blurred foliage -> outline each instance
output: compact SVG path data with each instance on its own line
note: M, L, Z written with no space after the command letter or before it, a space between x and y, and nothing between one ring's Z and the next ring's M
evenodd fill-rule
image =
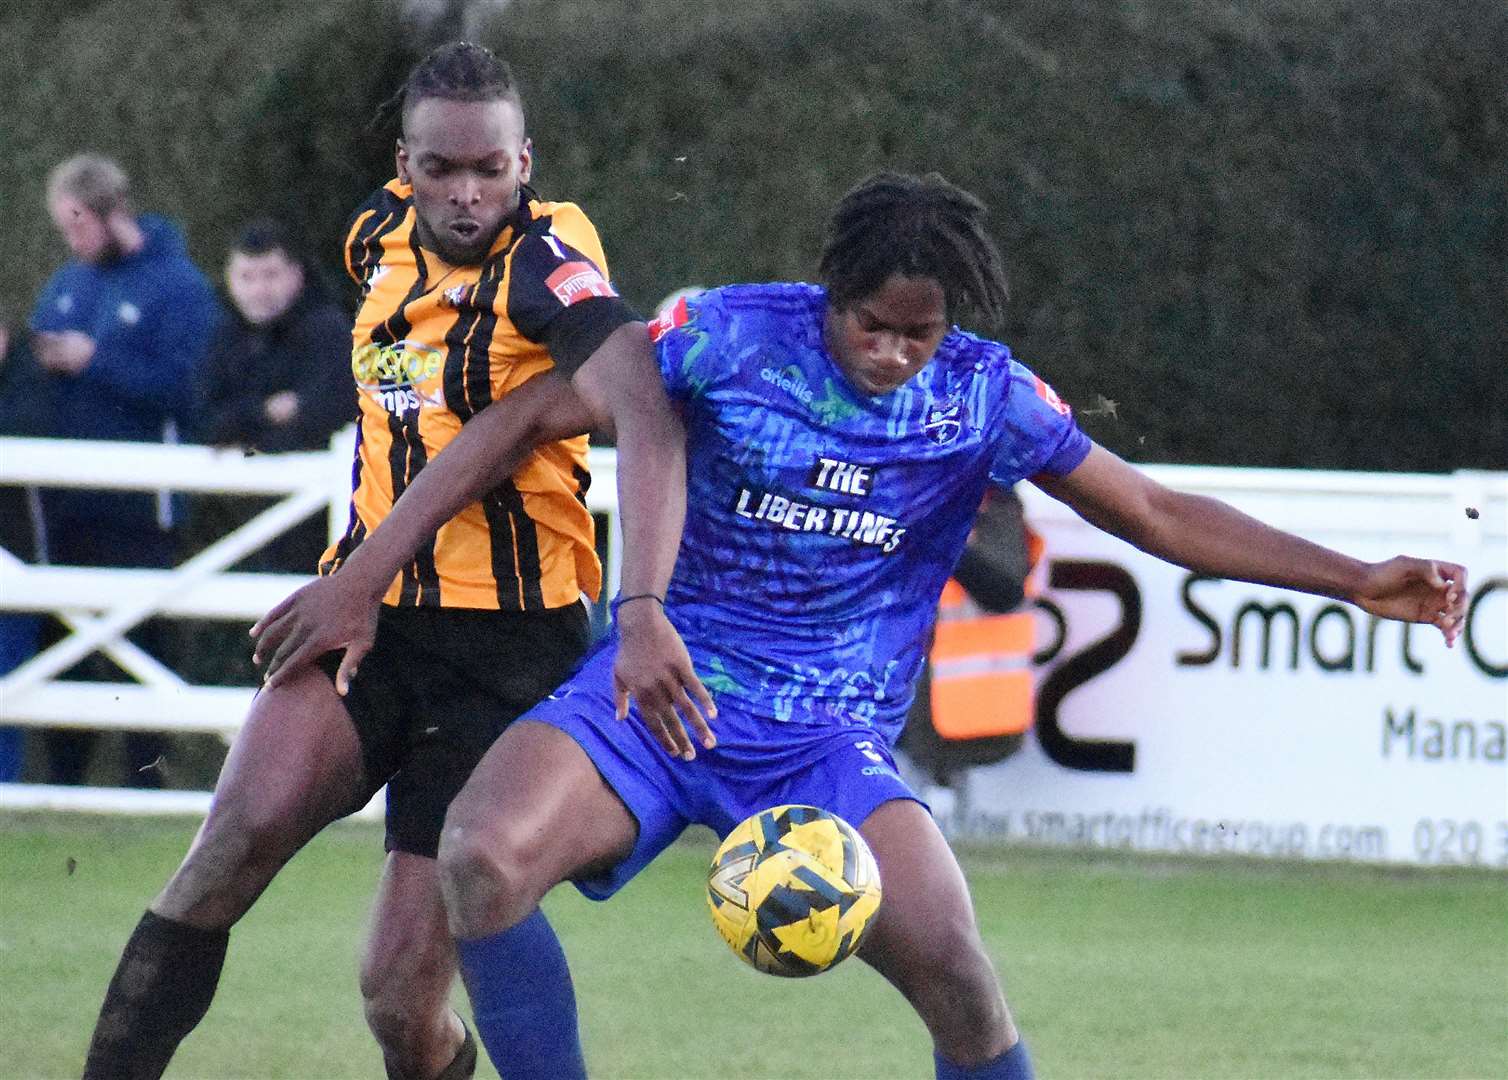
M1061 0L1015 5L1002 0L771 0L758 6L663 0L513 0L487 37L517 68L528 102L541 193L582 202L599 225L624 294L644 308L683 284L810 276L831 203L876 167L939 171L985 198L1013 273L1013 307L999 335L1075 403L1088 431L1133 460L1428 471L1508 466L1508 80L1508 5L1490 0ZM117 155L136 178L141 204L183 220L200 263L216 270L237 223L264 211L295 221L333 268L345 215L391 171L391 146L364 126L415 56L380 0L10 2L0 16L0 42L31 62L1 64L0 233L14 257L0 299L23 306L64 254L41 209L44 174L57 159L87 146Z

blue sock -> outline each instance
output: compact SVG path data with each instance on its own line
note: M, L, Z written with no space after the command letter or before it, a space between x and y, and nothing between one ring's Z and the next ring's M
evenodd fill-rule
M934 1054L937 1080L1035 1080L1031 1059L1023 1040L1018 1040L1016 1044L994 1059L973 1067L965 1067L953 1064L939 1054Z
M565 956L555 933L543 913L537 909L520 923L483 939L458 941L460 964L479 1035L495 1068L505 1080L585 1080L586 1072L579 1038L575 995Z

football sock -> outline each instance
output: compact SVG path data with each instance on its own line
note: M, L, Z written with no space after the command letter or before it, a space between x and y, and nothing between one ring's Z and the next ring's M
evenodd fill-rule
M462 974L471 1002L479 1036L498 1072L510 1080L585 1080L586 1072L579 1037L575 995L566 959L554 930L538 908L517 925L481 939L457 941Z
M84 1080L155 1080L162 1075L179 1044L204 1016L211 1003L223 964L229 934L228 930L205 930L158 916L148 909L132 933L109 987L93 1034L83 1075Z
M463 1040L451 1061L431 1080L470 1080L474 1077L478 1051L474 1035L462 1020ZM410 1077L384 1058L384 1066L387 1080L410 1080Z
M953 1064L939 1054L934 1054L937 1080L1034 1080L1034 1072L1030 1056L1023 1040L1018 1040L1014 1045L996 1058L973 1067L966 1067Z

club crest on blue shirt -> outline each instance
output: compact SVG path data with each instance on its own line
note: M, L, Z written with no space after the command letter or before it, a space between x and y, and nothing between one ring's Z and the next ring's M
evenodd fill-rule
M928 408L923 427L929 439L938 445L948 445L956 439L961 431L964 414L964 406L961 398L953 397L932 405Z

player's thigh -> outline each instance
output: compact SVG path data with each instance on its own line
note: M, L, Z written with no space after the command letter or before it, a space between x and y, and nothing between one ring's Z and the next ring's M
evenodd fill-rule
M235 831L261 844L296 848L333 820L357 810L370 794L357 733L328 676L311 666L273 689L260 691L223 764L211 807L196 847Z
M364 998L382 1008L410 1008L416 1013L444 1007L457 969L456 950L449 931L439 886L436 860L404 851L389 852L375 898L361 968L361 986Z
M356 733L328 677L312 668L258 696L223 765L210 810L185 859L151 907L159 914L208 927L225 927L236 921L251 905L286 860L326 824L359 808L370 794Z
M569 734L547 724L526 718L512 724L489 749L447 811L441 856L463 844L467 849L490 851L543 891L557 883L615 864L633 850L638 824L618 796L604 780L585 751Z
M372 786L366 777L360 740L344 703L328 676L312 665L275 688L260 692L226 759L216 791L215 803L233 800L268 807L273 813L292 815L313 831L361 806L370 795Z
M880 805L859 828L875 855L879 868L883 899L874 924L858 955L906 992L908 984L930 977L941 966L972 959L986 963L966 882L953 853L925 807L910 799L896 799Z

